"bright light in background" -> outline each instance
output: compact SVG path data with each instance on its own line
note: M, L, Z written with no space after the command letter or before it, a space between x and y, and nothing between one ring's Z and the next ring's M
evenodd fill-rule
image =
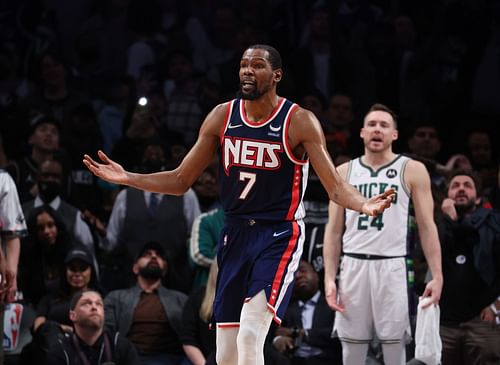
M146 106L148 102L147 98L145 97L141 97L140 99L139 97L138 104L141 106Z

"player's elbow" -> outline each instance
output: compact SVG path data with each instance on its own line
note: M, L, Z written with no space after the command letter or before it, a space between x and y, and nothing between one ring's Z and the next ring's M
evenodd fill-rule
M168 189L169 190L168 194L173 195L180 196L185 194L189 190L196 180L197 176L187 171L180 166L172 171L173 179L169 181L170 183Z
M179 184L181 185L176 186L170 193L170 195L178 196L182 196L183 195L188 191L189 187L189 185Z
M328 194L329 200L337 204L341 204L340 200L340 196L337 192L332 189L328 192Z

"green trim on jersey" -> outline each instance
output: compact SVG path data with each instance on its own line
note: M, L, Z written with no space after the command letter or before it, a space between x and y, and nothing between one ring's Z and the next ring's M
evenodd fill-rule
M403 164L401 168L400 179L401 185L403 189L407 195L410 199L411 201L411 194L410 190L407 185L404 179L404 176L405 170L410 159L407 159Z
M345 181L349 182L350 176L352 170L352 166L353 162L355 159L351 159L348 163L348 169L345 177Z
M379 172L383 169L384 169L395 163L401 156L403 155L399 154L390 162L380 167L375 171L369 166L364 164L362 160L362 157L364 157L364 155L360 157L359 158L359 162L361 166L369 170L371 175L371 177L377 177Z

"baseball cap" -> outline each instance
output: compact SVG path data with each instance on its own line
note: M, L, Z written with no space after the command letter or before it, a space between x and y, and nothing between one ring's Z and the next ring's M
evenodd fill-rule
M144 243L137 253L136 257L136 261L140 258L149 250L154 250L157 254L159 256L165 260L167 260L166 253L164 247L159 243L154 241L151 241Z
M93 261L92 255L84 248L73 248L67 254L64 262L67 264L72 261L75 260L80 260L90 265L92 265Z
M53 116L48 115L40 113L31 118L30 123L30 134L33 134L37 127L42 124L47 123L52 124L56 126L59 131L60 129L60 124L58 120Z

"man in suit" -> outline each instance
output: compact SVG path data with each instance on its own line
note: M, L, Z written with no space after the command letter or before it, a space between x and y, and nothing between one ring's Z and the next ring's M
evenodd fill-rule
M331 337L334 320L334 312L329 308L324 295L319 289L319 276L308 261L301 260L297 272L293 293L294 297L287 310L283 319L282 326L276 329L273 344L278 351L289 354L292 365L330 365L341 364L341 346L338 340Z

